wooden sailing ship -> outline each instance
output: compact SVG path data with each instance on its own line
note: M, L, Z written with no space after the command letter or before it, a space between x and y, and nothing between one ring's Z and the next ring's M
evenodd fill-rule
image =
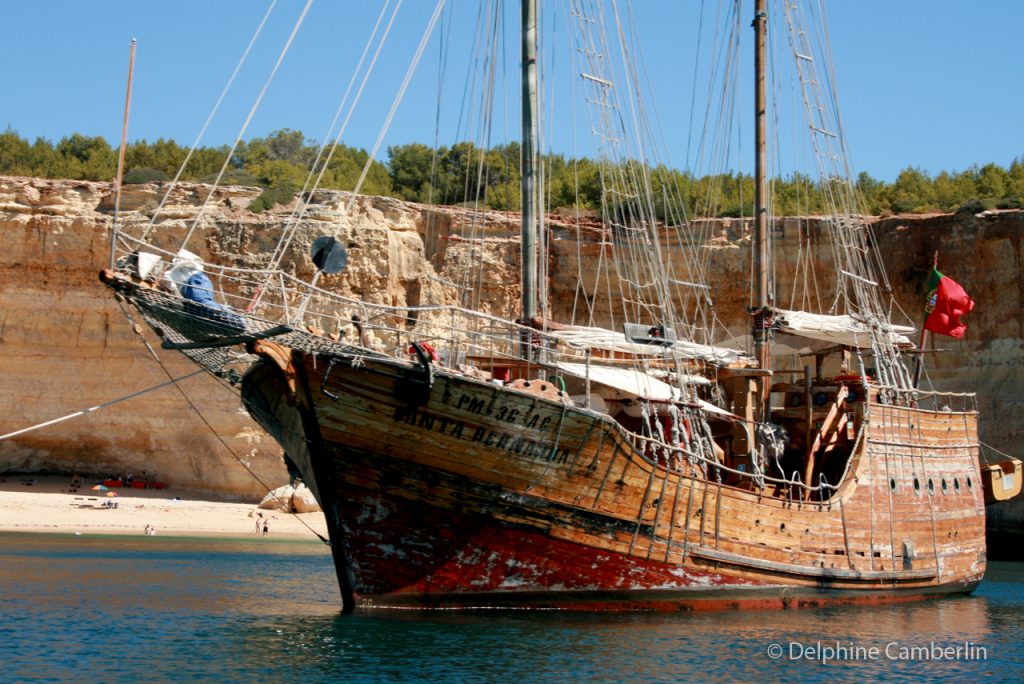
M769 279L763 81L759 85L757 251L752 355L691 339L679 311L663 297L620 331L552 323L538 304L533 98L524 104L523 306L516 322L457 306L388 307L347 299L276 269L259 272L198 263L193 254L118 235L123 257L101 278L163 337L165 348L176 349L239 388L245 408L283 448L324 508L345 611L359 604L464 607L548 607L601 610L734 608L883 602L972 591L985 571L984 512L974 395L925 392L914 387L900 356L912 346L879 306L862 222L837 219L849 260L841 264L854 312L814 316L775 307ZM524 92L535 92L535 1L523 2ZM333 236L313 244L312 260L326 276L344 269L345 253ZM773 349L785 337L807 365L774 368ZM655 226L648 275L670 280ZM621 219L609 232L635 241L638 222ZM753 25L763 53L766 3L759 0ZM205 274L214 275L217 296L248 303L233 310L216 302ZM612 80L592 73L588 80L605 90ZM322 332L343 327L348 336ZM369 344L368 333L387 345Z

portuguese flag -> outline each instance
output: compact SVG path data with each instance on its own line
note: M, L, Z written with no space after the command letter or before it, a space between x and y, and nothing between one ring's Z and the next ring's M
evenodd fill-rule
M927 302L925 307L926 317L924 326L926 330L960 339L966 330L966 326L959 318L973 310L975 303L960 285L933 268L929 282Z

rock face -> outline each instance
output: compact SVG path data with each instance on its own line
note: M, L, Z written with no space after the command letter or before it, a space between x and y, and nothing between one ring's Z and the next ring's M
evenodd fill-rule
M0 435L112 400L192 372L195 368L178 355L161 349L148 329L141 337L96 275L109 262L113 201L108 184L0 177L0 225L5 239L0 261L0 362L4 391L0 396ZM0 470L148 474L178 486L236 497L261 498L267 491L251 474L274 485L288 479L278 446L249 420L233 393L208 376L197 376L142 396L0 442ZM963 341L941 338L935 345L954 353L927 355L928 377L937 389L978 392L983 442L1013 453L1024 436L1024 424L1017 419L1024 407L1024 281L1024 211L993 214L891 218L874 222L874 232L898 300L911 319L920 321L932 253L941 251L941 269L961 283L978 303ZM342 274L323 279L321 286L384 305L457 304L466 290L466 275L485 262L488 276L475 284L475 308L504 317L518 309L519 215L420 205L387 198L357 197L346 218L347 193L318 192L282 265L299 276L310 274L306 250L316 236L335 232L349 246L349 268ZM183 183L165 201L153 229L160 240L195 222L195 234L187 247L210 261L253 267L265 266L292 206L257 215L245 209L260 191L254 188L219 188L199 221L194 220L209 188ZM610 249L596 224L577 226L549 217L550 310L555 320L567 320L580 301L577 284L588 281ZM732 283L714 291L718 317L733 335L745 331L750 248L748 226L740 220L714 222L706 263L717 282ZM807 261L796 226L809 224L814 267L824 273L829 257L815 245L819 228L812 219L787 219L775 233L780 282L785 286ZM128 186L120 204L122 225L148 223L164 192L156 185ZM146 338L160 361L146 349Z
M312 492L305 484L299 483L297 487L290 485L284 485L268 492L257 507L265 510L275 510L300 513L318 512L322 510Z

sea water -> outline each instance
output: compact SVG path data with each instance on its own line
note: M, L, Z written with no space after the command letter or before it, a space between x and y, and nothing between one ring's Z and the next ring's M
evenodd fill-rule
M904 681L938 678L948 681L1024 681L1024 564L993 563L982 586L972 596L877 607L675 614L585 614L553 611L422 611L372 610L342 617L331 558L323 544L258 538L246 540L0 533L0 681L148 682L152 681L281 682L379 682L400 681L461 682Z

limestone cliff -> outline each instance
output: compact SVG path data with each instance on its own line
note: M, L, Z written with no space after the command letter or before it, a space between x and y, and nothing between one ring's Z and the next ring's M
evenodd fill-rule
M95 274L108 263L113 209L109 184L0 177L0 224L6 244L0 260L0 362L4 391L0 397L0 435L163 383L168 378L194 370L177 354L161 351L150 333L144 333L161 361L155 360ZM929 355L929 377L938 389L978 392L984 442L1013 453L1024 435L1018 418L1024 402L1024 338L1022 264L1024 249L1024 211L991 214L892 218L874 222L874 231L900 304L914 320L921 316L924 281L933 251L941 250L943 270L963 284L978 303L963 341L942 338L936 345L953 353ZM173 386L56 425L0 442L0 470L148 473L182 486L231 496L258 497L267 491L235 458L272 487L286 479L279 449L246 416L232 392L202 375L181 383L195 408ZM461 276L475 263L487 261L489 277L481 283L480 309L503 316L517 308L518 215L495 212L475 217L466 209L418 205L387 198L359 197L338 231L350 249L350 267L324 285L371 301L395 305L457 302ZM188 248L213 261L261 267L278 240L289 207L258 215L245 209L259 192L258 188L220 188L212 197ZM594 225L578 230L551 217L551 314L564 320L573 307L577 285L609 248ZM714 292L720 320L735 334L744 331L750 249L747 225L735 220L715 223L709 264L711 272L732 285ZM284 266L300 275L309 271L303 253L315 236L336 230L347 193L318 193ZM153 226L158 236L192 222L209 188L186 184L175 189ZM157 185L129 186L122 200L122 219L126 224L148 222L162 195ZM776 230L776 253L781 258L780 279L792 278L802 253L794 218Z

